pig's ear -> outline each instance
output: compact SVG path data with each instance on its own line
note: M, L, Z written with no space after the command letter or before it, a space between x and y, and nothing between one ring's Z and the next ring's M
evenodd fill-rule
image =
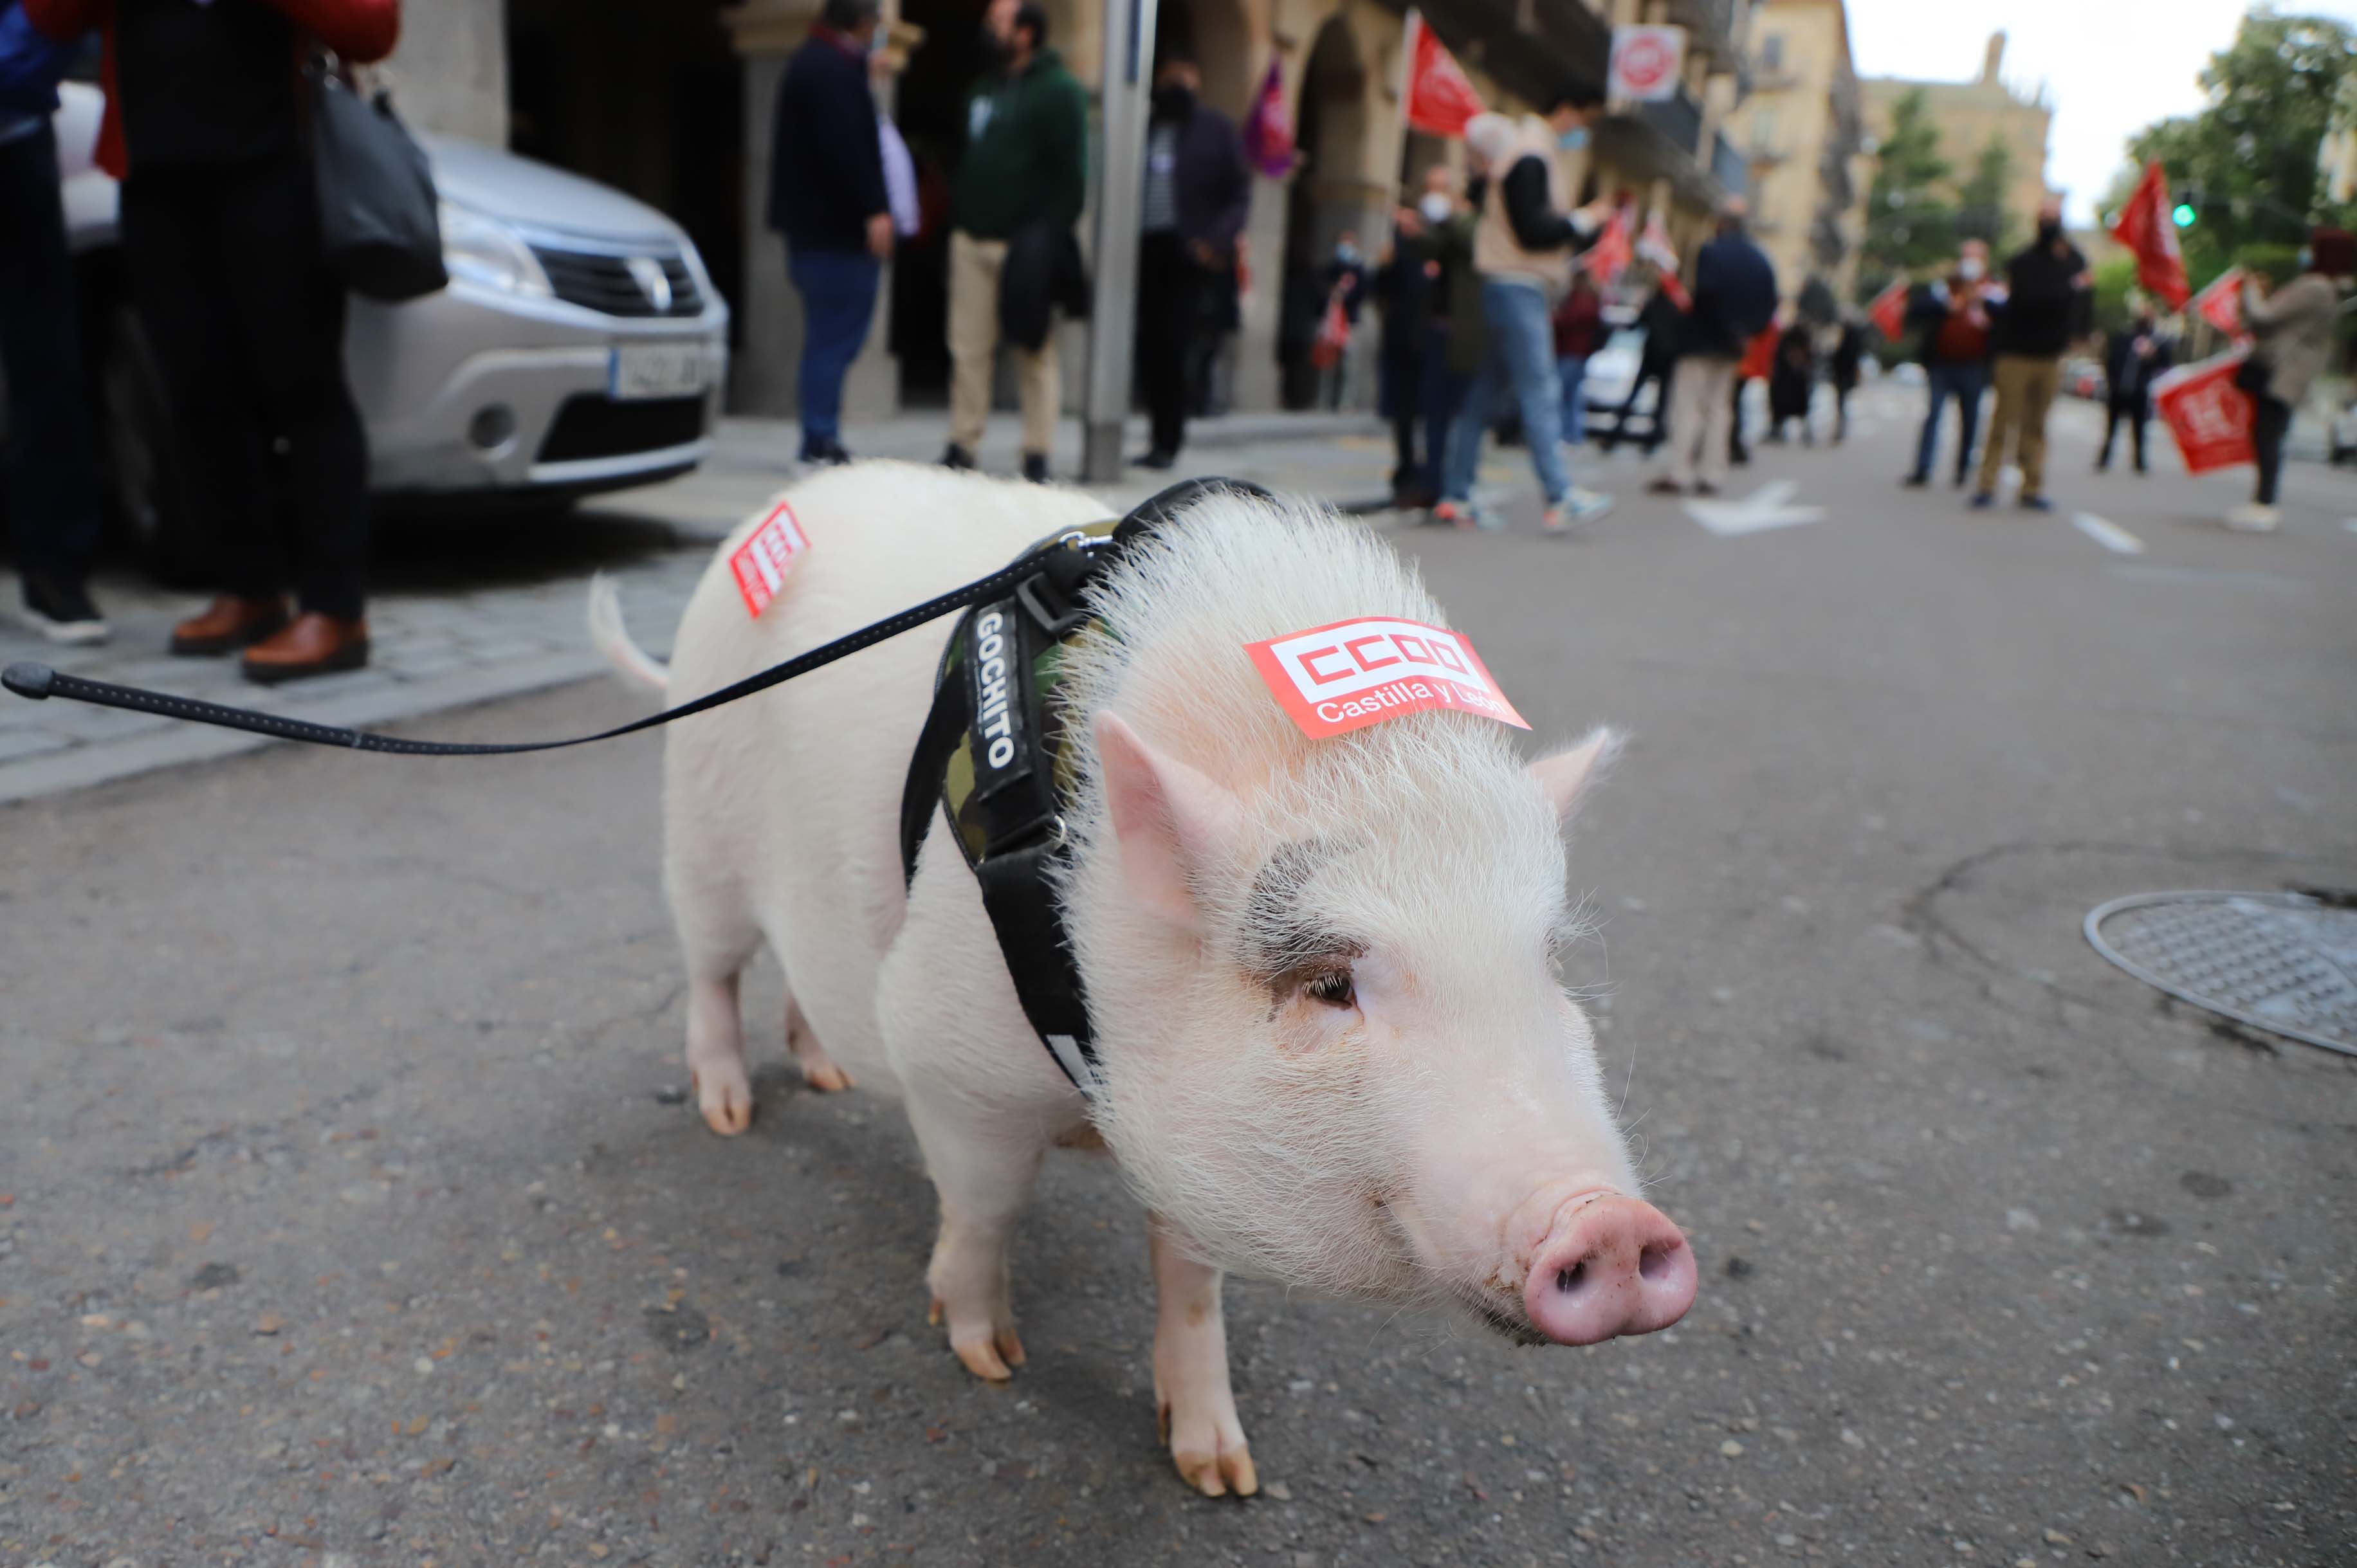
M1622 746L1622 735L1608 727L1598 727L1573 746L1533 762L1527 770L1550 802L1561 821L1568 821L1589 789L1611 765Z
M1094 719L1093 734L1110 816L1126 884L1137 900L1159 917L1190 929L1201 929L1201 916L1190 885L1190 875L1232 841L1241 812L1233 794L1187 764L1156 752L1124 721L1107 711Z

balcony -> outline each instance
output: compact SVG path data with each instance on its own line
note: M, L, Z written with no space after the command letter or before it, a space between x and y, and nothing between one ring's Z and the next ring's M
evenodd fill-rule
M1738 0L1672 0L1668 20L1688 27L1691 46L1698 52L1717 58L1731 57L1733 50L1733 33L1737 18Z
M1702 122L1701 110L1688 91L1681 84L1673 98L1660 102L1638 103L1635 107L1637 118L1661 134L1678 150L1692 154L1698 149Z
M1712 176L1728 194L1740 195L1749 191L1749 160L1741 155L1722 132L1714 134L1710 170Z

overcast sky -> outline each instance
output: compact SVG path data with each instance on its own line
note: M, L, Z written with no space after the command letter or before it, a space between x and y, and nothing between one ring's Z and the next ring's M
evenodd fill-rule
M2009 34L2003 76L2025 90L2044 82L2053 111L2046 178L2069 194L2068 219L2074 226L2093 221L2093 209L2126 158L2125 139L2155 119L2198 109L2203 98L2196 77L2211 54L2230 44L2246 0L1847 0L1855 65L1861 75L1964 81L1978 76L1987 34L2000 27ZM2286 0L2275 8L2287 14L2326 15L2357 22L2357 0Z

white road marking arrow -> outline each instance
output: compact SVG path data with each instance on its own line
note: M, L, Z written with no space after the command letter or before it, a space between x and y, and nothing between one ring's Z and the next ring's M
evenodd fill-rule
M1798 487L1790 480L1770 481L1740 501L1688 500L1684 508L1690 517L1716 536L1729 537L1819 521L1826 515L1822 506L1788 504Z
M2138 537L2109 521L2090 513L2079 512L2072 518L2076 529L2108 552L2125 554L2142 554L2147 547Z

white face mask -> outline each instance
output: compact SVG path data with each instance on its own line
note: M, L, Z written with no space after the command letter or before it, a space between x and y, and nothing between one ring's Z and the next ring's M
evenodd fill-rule
M1985 264L1978 257L1966 257L1960 260L1958 266L1958 274L1968 283L1977 281L1984 275Z
M1437 224L1448 220L1453 210L1453 204L1449 197L1441 192L1427 192L1419 199L1418 209L1426 221Z

